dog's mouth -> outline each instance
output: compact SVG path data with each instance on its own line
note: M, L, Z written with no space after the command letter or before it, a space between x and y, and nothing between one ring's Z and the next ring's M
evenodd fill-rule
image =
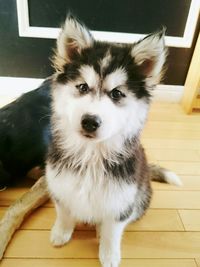
M89 133L86 132L81 130L80 133L81 135L88 139L93 139L97 136L95 134Z

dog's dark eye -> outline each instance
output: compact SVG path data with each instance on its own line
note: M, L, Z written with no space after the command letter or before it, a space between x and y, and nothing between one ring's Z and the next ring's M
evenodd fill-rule
M118 101L123 97L125 97L125 94L124 94L119 90L115 88L109 93L109 95L114 101Z
M80 84L75 87L79 90L79 91L81 94L85 94L89 91L89 87L87 83L82 83L84 84Z

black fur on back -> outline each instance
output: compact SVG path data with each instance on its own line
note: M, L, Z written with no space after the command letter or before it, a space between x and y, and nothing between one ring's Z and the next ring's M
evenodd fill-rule
M50 128L50 122L51 108L50 110L51 99L50 95L51 79L48 79L43 82L39 88L23 95L13 102L0 109L0 187L8 186L21 177L26 175L29 170L36 166L44 166L47 149L51 137Z

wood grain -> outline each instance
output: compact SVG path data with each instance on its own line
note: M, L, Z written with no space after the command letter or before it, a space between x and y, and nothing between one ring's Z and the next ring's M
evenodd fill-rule
M197 266L198 267L200 267L200 258L196 258L198 259L195 259Z
M122 254L123 258L150 258L155 259L166 258L173 259L178 258L185 259L199 257L200 245L200 232L125 232L123 237L122 246ZM72 240L65 246L61 248L55 248L51 246L49 239L50 231L45 231L19 230L15 235L6 252L4 257L13 258L85 258L89 258L93 259L98 257L98 244L94 231L75 231Z
M162 162L158 161L159 164L168 169L172 170L178 174L181 175L181 174L186 175L196 175L200 176L200 170L199 165L200 167L200 162L184 162L166 161Z
M183 185L179 187L178 187L174 185L171 185L163 183L154 182L152 183L153 185L154 190L159 190L182 191L200 191L200 176L196 175L185 175L181 174L180 176L179 174L181 181L182 179ZM161 164L160 164L161 166L163 165Z
M158 190L160 191L155 191L153 197L151 204L151 208L166 209L200 209L200 192L198 191L166 191Z
M154 138L150 138L144 137L146 138L142 138L142 144L143 144L145 148L150 149L148 148L158 149L162 148L167 149L173 149L194 150L200 150L200 142L196 140L188 139L180 139Z
M12 267L16 266L25 267L80 267L100 267L100 264L98 260L94 259L4 259L1 264L1 267ZM197 267L194 260L192 259L122 259L121 267L176 267Z
M148 149L147 148L146 153L157 160L162 161L172 161L191 162L200 162L200 155L199 151L195 150L191 150L187 149L188 150L180 149L176 149L176 150L172 148L170 149L165 148L155 149L151 148L153 149Z
M146 214L143 218L136 222L132 223L127 226L126 231L183 231L184 229L178 213L176 210L155 210L149 209ZM20 229L25 230L50 230L55 220L55 208L39 208L29 216L21 226ZM81 230L91 230L96 228L87 225L81 224L76 227L76 229ZM0 219L2 216L6 209L4 208L0 208Z
M183 224L186 231L200 231L200 210L179 210L179 213Z

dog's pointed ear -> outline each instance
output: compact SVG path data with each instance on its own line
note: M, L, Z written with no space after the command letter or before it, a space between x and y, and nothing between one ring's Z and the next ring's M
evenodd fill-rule
M69 63L72 59L74 55L79 53L80 54L82 50L86 48L91 47L94 41L94 40L91 34L88 29L73 16L70 14L68 15L57 40L57 46L56 53L54 57L54 64L55 68L59 70L62 69L63 64Z
M162 78L163 68L166 58L167 54L167 50L165 46L164 37L165 33L165 29L164 26L162 30L155 33L149 35L135 44L134 45L132 49L131 54L133 58L136 65L138 65L139 69L141 73L146 79L149 83L149 85L154 85L160 82L161 78Z

